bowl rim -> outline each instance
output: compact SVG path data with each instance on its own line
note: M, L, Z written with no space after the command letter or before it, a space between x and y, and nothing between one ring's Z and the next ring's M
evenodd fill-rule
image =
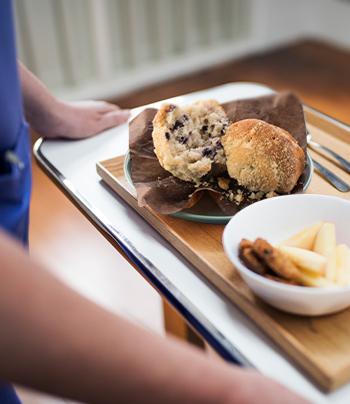
M306 199L332 200L336 203L341 203L350 207L350 201L344 199L336 196L312 194L295 194L291 195L284 195L256 202L243 209L233 216L229 222L225 227L222 238L222 243L227 257L239 272L257 282L271 289L289 292L293 294L318 295L327 294L331 295L341 293L350 292L350 285L344 286L326 286L318 287L304 286L284 284L264 277L252 271L243 264L238 255L229 246L229 230L232 226L232 223L242 214L247 214L248 210L255 209L262 204L276 203L281 202L281 199L291 198Z

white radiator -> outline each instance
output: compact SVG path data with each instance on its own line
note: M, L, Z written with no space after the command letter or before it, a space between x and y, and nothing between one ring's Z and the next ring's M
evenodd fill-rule
M251 35L250 0L15 0L18 50L20 59L57 94L70 98L103 97L113 97L132 89L228 59L249 48L249 39Z

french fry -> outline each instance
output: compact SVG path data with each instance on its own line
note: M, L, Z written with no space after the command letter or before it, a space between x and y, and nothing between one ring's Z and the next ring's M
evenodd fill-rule
M336 246L336 241L335 224L326 222L322 224L316 236L313 251L317 253L322 255L327 258L332 252Z
M323 287L336 286L335 284L324 277L317 277L302 273L300 280L300 281L304 286L319 287Z
M319 222L302 230L280 244L282 245L301 248L309 250L312 250L315 242L316 236L321 227L323 223L324 222Z
M278 249L290 258L291 261L301 269L308 271L315 276L323 276L324 272L326 261L325 257L312 251L307 250L295 247L285 246L279 246Z
M324 256L327 260L325 268L325 275L328 280L335 282L336 278L337 270L337 262L335 247L336 249L336 241L335 226L333 223L329 223L325 222L321 227L316 236L313 250L318 253Z
M336 278L336 282L340 285L349 285L350 283L350 250L345 244L341 244L336 247L336 259L337 267Z
M334 248L332 252L328 256L325 268L325 276L329 281L334 282L336 281L337 273L337 257L336 248Z

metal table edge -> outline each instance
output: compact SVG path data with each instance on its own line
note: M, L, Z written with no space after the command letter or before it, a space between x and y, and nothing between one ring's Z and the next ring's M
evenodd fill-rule
M315 114L330 122L348 131L350 131L350 125L344 122L325 113L321 111L316 108L312 107L307 104L303 103L303 107Z
M33 152L36 160L41 168L83 213L94 223L95 223L103 235L111 238L120 248L127 257L138 269L144 276L152 286L156 288L161 294L184 318L219 355L229 362L242 366L249 367L254 367L252 363L193 305L169 279L163 275L159 269L148 259L137 250L130 240L105 219L102 213L96 209L79 193L71 182L54 166L46 158L41 149L44 142L44 138L40 138L34 143Z

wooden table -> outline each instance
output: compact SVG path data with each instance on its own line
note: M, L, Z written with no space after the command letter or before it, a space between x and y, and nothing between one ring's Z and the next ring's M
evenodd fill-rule
M102 184L95 170L95 163L126 152L128 144L128 131L125 125L105 132L94 138L77 142L69 142L61 140L37 142L35 149L36 158L44 170L69 197L75 204L118 250L123 252L134 265L143 275L204 339L216 352L229 361L255 367L263 373L276 379L317 403L327 402L344 403L350 396L350 384L328 395L318 390L252 322L230 303L196 271L136 213ZM250 84L234 84L224 87L215 89L207 95L213 97L224 92L230 99L264 94L268 90L265 86Z

